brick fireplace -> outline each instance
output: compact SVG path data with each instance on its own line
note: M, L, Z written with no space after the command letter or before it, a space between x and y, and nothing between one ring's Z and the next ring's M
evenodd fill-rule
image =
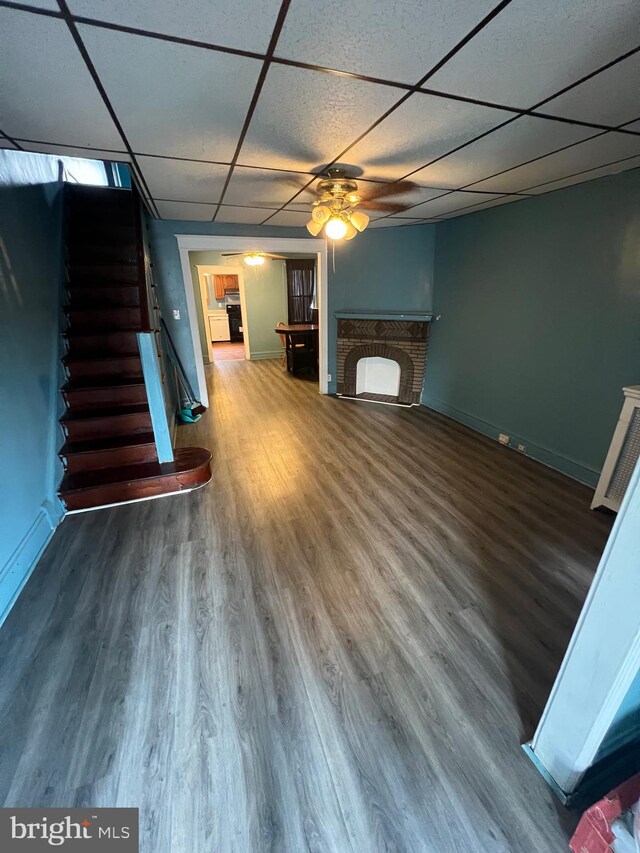
M345 396L403 405L419 404L423 385L426 360L430 315L401 315L403 319L378 315L371 317L360 315L344 315L338 315L337 344L337 394ZM401 368L396 393L375 393L359 390L358 364L363 359L372 359L378 361L385 359L395 363Z

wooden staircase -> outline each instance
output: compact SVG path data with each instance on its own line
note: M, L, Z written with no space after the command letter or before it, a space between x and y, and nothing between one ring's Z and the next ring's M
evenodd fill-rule
M182 448L174 451L174 462L159 463L136 334L153 329L153 312L149 306L138 194L128 190L67 185L65 191L67 293L64 367L67 379L61 390L67 409L60 420L66 440L59 453L66 470L58 492L68 510L79 510L193 489L207 483L211 479L210 452L202 448Z

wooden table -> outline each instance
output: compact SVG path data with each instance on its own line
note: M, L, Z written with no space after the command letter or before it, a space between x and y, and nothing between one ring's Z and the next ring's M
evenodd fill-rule
M318 338L319 326L314 324L293 324L277 326L274 330L278 335L284 335L287 366L287 370L295 374L297 370L310 367L318 372Z

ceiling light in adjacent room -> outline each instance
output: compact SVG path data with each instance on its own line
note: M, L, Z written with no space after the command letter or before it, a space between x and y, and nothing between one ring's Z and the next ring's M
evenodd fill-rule
M264 264L265 260L265 255L255 253L251 253L244 256L244 260L245 264L252 266L258 266Z

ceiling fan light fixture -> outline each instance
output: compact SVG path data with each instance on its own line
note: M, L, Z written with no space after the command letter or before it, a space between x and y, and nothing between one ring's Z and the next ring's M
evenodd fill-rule
M367 226L369 222L369 216L361 211L354 211L350 213L350 221L356 229L360 232L364 231Z
M316 222L322 225L330 218L331 212L329 208L321 205L319 205L313 208L312 215L312 219Z
M244 261L246 265L253 266L258 266L263 265L265 261L265 257L263 255L256 253L250 253L244 256Z
M347 241L353 239L358 233L357 229L354 226L349 220L346 224L347 231L346 232L344 238Z
M330 217L325 226L325 232L328 237L333 240L339 240L344 238L348 231L347 224L344 218L338 215L334 215Z
M315 237L319 234L323 226L323 222L319 222L313 219L306 223L306 227L310 234Z

